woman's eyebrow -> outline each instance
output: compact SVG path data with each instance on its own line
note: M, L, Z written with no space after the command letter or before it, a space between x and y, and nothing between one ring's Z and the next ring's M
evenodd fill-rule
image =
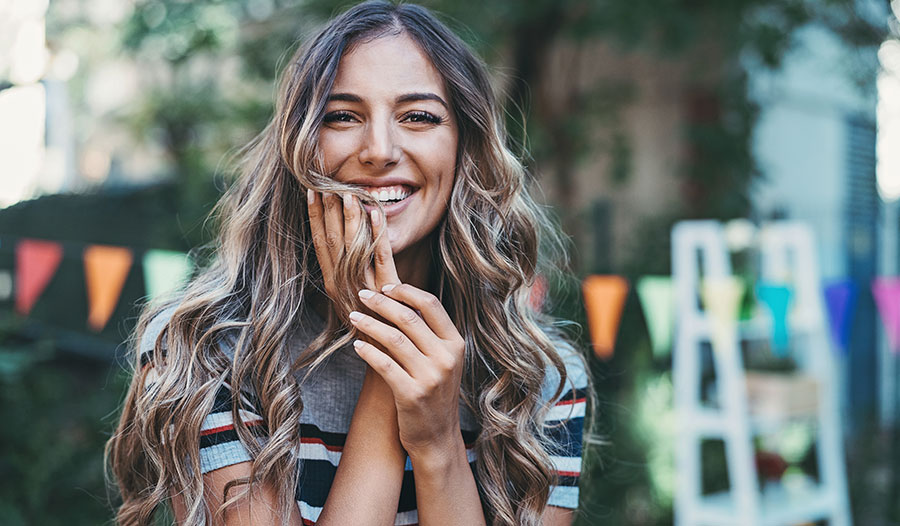
M349 93L333 93L328 96L328 101L341 101L358 103L362 103L362 98L356 95Z
M449 110L448 104L437 94L429 92L425 92L423 93L411 93L399 96L396 100L397 104L417 101L430 100L437 101Z

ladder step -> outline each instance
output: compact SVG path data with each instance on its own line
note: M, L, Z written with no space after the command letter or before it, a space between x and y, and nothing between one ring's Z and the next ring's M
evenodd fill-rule
M688 414L678 419L682 422L690 422L684 430L697 437L714 438L723 438L731 432L740 432L732 427L740 425L741 419L729 419L722 410L711 408L694 409ZM786 422L806 422L812 425L816 424L815 415L790 416L781 418L770 415L750 415L746 421L750 427L749 431L754 435L764 435L782 429Z
M778 483L769 483L760 497L760 515L758 525L763 526L786 526L838 517L840 498L810 480L805 480L800 484L788 486ZM715 526L742 525L741 519L747 519L740 515L731 493L727 491L706 495L700 498L696 512L697 524Z

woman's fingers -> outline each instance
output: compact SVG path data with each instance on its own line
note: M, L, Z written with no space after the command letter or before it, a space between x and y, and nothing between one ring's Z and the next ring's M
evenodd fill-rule
M403 303L419 311L430 328L440 339L451 342L462 343L462 338L439 298L428 292L407 284L383 286L382 292L388 297Z
M344 251L344 222L342 201L340 197L332 193L328 193L323 196L324 210L325 236L325 241L333 264L340 260Z
M361 219L362 215L361 210L356 198L352 194L346 193L342 195L343 211L343 217L344 223L343 227L345 250L349 250L353 240L357 234L362 225Z
M422 318L412 309L382 294L369 290L361 290L358 294L363 304L385 320L399 329L408 337L421 353L428 355L430 349L436 348L441 343L439 339Z
M397 273L390 244L385 226L385 222L381 211L377 209L371 211L371 221L373 229L373 238L375 242L374 262L375 284L378 289L390 284L396 284L400 283Z
M307 195L311 234L319 265L322 271L324 283L327 291L331 286L333 275L333 264L330 251L327 246L326 237L326 229L324 215L324 208L321 196L312 190L308 188Z
M413 381L409 374L387 354L370 343L360 340L355 340L353 345L358 355L377 373L382 377L394 393L398 393L409 392L413 384Z
M397 328L380 321L373 317L357 311L352 311L349 316L351 324L358 330L376 342L380 344L389 352L391 357L404 369L409 376L415 376L415 372L421 367L424 356L406 334Z

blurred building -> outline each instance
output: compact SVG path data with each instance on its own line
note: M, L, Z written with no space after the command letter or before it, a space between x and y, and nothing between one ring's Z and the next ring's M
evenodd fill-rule
M99 0L85 4L77 0L55 0L51 6L48 0L11 0L0 4L0 208L39 195L83 191L99 184L116 183L116 179L132 184L158 178L161 164L154 150L128 133L127 125L121 117L121 109L138 94L140 72L133 62L114 59L119 34L111 29L128 15L133 6L131 1ZM46 34L52 16L81 24L63 34Z
M851 49L826 28L814 25L802 28L796 35L798 44L786 59L783 68L776 72L759 68L751 73L751 92L761 111L754 142L754 153L763 174L753 192L754 209L760 219L787 218L804 221L814 229L818 246L819 272L824 282L849 278L860 288L849 348L841 363L844 416L851 427L873 417L879 409L880 390L894 388L877 380L889 380L880 375L877 313L869 289L872 280L880 274L879 237L883 225L880 200L876 184L876 85L874 81L878 66L877 52Z

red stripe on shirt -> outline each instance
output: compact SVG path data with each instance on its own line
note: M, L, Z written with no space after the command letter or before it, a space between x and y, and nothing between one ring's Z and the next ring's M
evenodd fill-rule
M586 397L581 397L583 398L573 399L565 399L561 400L555 404L555 406L570 405L578 403L581 403L586 401Z
M204 436L234 429L234 424L229 424L201 431L199 435ZM264 422L261 420L254 420L252 421L245 422L245 426L253 426L262 424Z
M320 444L330 451L337 452L342 452L343 446L339 445L331 445L324 442L321 438L315 437L301 437L301 443L306 444Z

